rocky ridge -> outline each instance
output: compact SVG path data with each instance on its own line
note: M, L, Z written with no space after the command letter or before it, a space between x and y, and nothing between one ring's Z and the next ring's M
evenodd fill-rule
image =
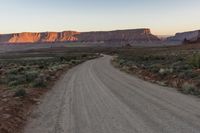
M200 30L196 30L194 31L184 32L180 33L176 33L175 36L170 37L166 40L170 41L174 41L187 42L198 42L200 39Z
M22 33L6 34L1 34L0 37L0 43L12 43L10 44L19 43L31 43L50 42L125 42L129 43L140 42L148 42L159 41L159 38L151 33L150 29L134 29L132 30L124 30L108 31L88 32L65 31L63 32L44 32L40 33L26 32Z

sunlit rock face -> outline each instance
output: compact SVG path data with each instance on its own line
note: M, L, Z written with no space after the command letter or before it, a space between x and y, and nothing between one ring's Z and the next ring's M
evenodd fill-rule
M175 36L171 37L168 38L169 41L182 41L180 42L189 41L194 42L198 40L200 37L200 30L196 30L196 31L185 32L181 33L177 33Z
M13 34L12 36L8 41L8 43L16 43L20 42L23 43L28 42L32 42L32 43L36 42L40 40L41 34L39 33L21 33L19 34Z
M28 32L20 33L10 34L6 34L0 35L0 43L29 43L46 42L58 42L73 41L77 41L77 38L75 36L76 34L80 34L79 32L71 31L66 31L62 32L50 32L34 33Z
M58 42L73 41L77 41L77 38L73 35L80 34L79 32L71 31L65 31L63 32L51 32L39 33L41 34L41 38L40 38L39 42Z
M158 37L155 36L151 34L150 29L135 29L131 30L123 30L111 31L91 32L78 32L74 31L54 32L50 32L34 33L26 32L22 33L10 34L1 34L0 37L0 43L29 43L48 42L131 42L146 42L159 41Z

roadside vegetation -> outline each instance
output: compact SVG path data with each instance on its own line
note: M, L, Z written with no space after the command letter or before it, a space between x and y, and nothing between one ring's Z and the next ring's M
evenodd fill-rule
M182 50L170 49L166 48L160 49L155 48L145 49L142 48L137 50L133 49L122 50L118 51L113 61L114 66L121 68L120 69L129 73L138 75L139 77L152 82L155 83L159 84L163 86L169 86L177 88L177 89L185 94L190 94L198 96L200 96L200 52L197 50Z
M120 47L78 47L64 48L40 49L14 53L0 54L0 133L20 133L21 129L25 123L27 118L31 114L32 106L35 105L40 104L40 97L48 91L54 83L61 75L72 67L87 60L99 57L100 55L95 53L101 53L113 55L116 55L113 61L114 65L122 70L132 74L135 74L144 79L165 86L171 86L186 94L200 95L199 89L200 87L200 53L198 50L200 45L191 46L187 45L186 47L158 48L134 48L130 46Z
M26 56L20 55L7 58L4 57L0 59L0 133L16 133L20 132L20 127L22 127L25 122L28 115L30 114L32 105L39 104L40 102L40 98L44 93L48 91L48 90L61 75L62 73L66 71L72 67L81 63L87 60L95 58L100 55L93 53L69 52L71 53L55 54L42 54Z
M5 85L8 89L15 91L20 91L23 89L27 90L31 88L42 88L47 87L49 81L55 80L58 77L57 72L64 70L81 63L89 59L91 59L95 57L97 57L91 54L76 54L74 55L68 55L53 57L40 57L28 58L8 59L2 59L0 65L0 73L1 73L0 77L0 81L1 85Z

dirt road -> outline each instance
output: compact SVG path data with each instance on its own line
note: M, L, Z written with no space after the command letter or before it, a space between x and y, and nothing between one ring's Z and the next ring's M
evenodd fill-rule
M119 71L111 66L110 61L111 57L106 56L102 58L89 61L74 68L65 75L44 98L42 102L34 112L25 129L24 133L200 133L200 99L184 95L177 92L174 89L163 87L146 82L134 77Z

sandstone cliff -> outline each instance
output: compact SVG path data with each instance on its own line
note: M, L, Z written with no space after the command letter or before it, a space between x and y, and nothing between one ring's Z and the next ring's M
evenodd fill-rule
M6 34L0 35L0 43L29 43L48 42L76 42L74 41L81 42L125 42L129 43L138 42L146 42L159 41L158 37L155 36L151 34L150 29L136 29L132 30L121 30L113 31L93 32L79 32L71 31L57 32L53 32L33 33L27 33L29 32L22 33L10 34Z
M134 30L119 30L115 31L101 32L84 32L75 36L77 37L79 41L94 42L101 42L99 41L108 42L140 42L142 41L147 42L156 41L160 40L156 36L152 35L149 29L138 29Z
M191 42L195 42L199 40L200 38L200 30L195 30L197 31L192 31L186 32L178 33L174 36L168 38L167 40L170 41L178 41L182 42L186 41Z

